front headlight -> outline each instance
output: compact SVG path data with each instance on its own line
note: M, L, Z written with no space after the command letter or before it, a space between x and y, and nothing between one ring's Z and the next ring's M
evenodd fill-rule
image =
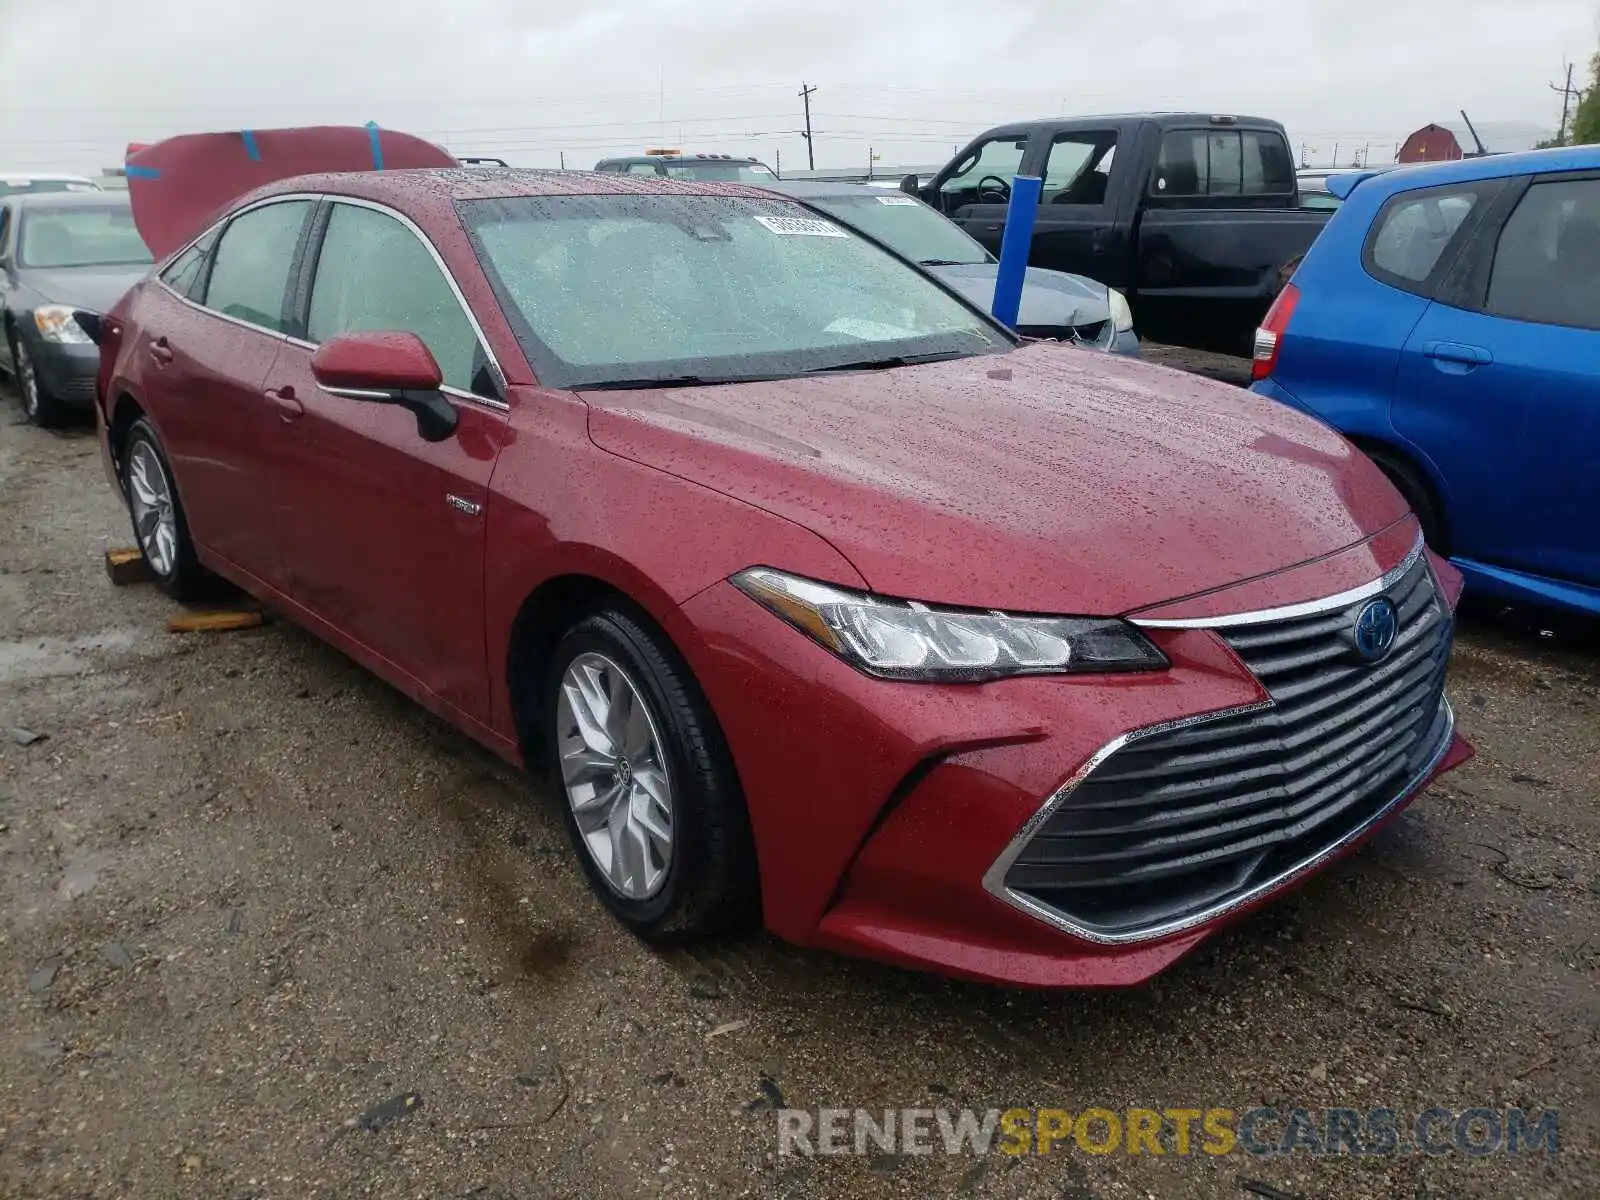
M91 340L73 318L73 307L60 305L44 305L34 310L33 317L39 333L47 341L57 343L88 344Z
M733 575L732 582L748 595L859 670L881 678L935 682L976 682L1020 675L1101 672L1160 669L1169 665L1163 654L1134 627L1117 619L1027 616L933 608L923 604L879 598L758 566Z
M1116 332L1120 333L1132 330L1134 322L1130 306L1124 294L1115 288L1107 288L1111 318Z

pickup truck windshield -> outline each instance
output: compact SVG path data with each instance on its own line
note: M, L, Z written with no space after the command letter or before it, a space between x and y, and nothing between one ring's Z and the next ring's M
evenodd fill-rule
M29 207L22 215L18 260L20 266L38 269L147 264L152 262L152 256L135 227L130 209L123 204L118 206Z
M719 382L798 376L814 371L999 352L1013 344L996 326L922 275L852 232L791 202L713 196L603 195L510 198L461 202L459 208L479 259L543 385L568 388Z
M882 242L898 253L923 265L960 265L993 263L993 259L985 249L957 226L916 199L903 195L861 195L857 196L816 198L811 203Z

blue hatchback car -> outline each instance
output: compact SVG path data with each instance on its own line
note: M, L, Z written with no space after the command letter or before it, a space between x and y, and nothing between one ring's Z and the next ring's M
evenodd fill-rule
M1364 449L1408 498L1433 548L1451 557L1476 592L1600 615L1600 146L1587 146L1333 177L1327 186L1345 201L1306 255L1256 335L1253 390L1320 417Z

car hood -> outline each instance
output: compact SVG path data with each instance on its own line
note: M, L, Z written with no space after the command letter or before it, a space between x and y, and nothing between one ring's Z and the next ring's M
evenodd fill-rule
M1106 286L1086 277L1039 268L1029 268L1026 273L1018 320L1019 326L1030 328L1076 327L1103 322L1111 316ZM980 263L926 268L987 313L992 309L998 264Z
M597 445L803 524L829 540L879 594L977 608L1103 615L1124 613L1283 570L1360 542L1406 515L1404 502L1370 462L1329 427L1252 393L1150 364L1043 343L1000 354L904 368L705 388L585 392Z
M149 267L145 266L111 266L46 269L24 269L20 274L25 285L43 297L44 302L66 305L98 313L106 312L135 284L147 274Z

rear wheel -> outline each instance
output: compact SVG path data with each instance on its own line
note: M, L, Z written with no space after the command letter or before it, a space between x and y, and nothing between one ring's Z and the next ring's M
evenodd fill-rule
M1441 508L1431 486L1413 465L1400 456L1382 447L1363 446L1364 450L1406 500L1421 526L1427 546L1441 556L1448 556L1445 525Z
M571 625L553 653L543 687L546 728L553 730L553 774L564 795L563 815L580 862L594 891L616 917L644 938L710 933L753 917L757 909L756 862L742 795L716 721L688 670L666 640L626 607L607 604Z
M150 577L170 595L183 602L204 596L208 579L198 560L168 460L153 429L142 416L130 426L121 454L123 485L137 542Z

